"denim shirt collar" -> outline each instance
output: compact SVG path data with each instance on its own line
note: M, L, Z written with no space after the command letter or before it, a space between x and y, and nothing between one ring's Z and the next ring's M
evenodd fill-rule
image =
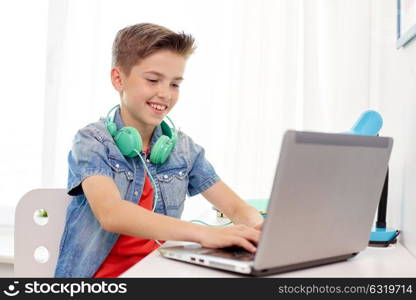
M114 121L118 130L119 130L125 126L123 121L121 117L120 111L120 107L116 109L114 117ZM158 125L153 132L150 144L150 148L154 145L160 136L162 136L162 130L160 125Z

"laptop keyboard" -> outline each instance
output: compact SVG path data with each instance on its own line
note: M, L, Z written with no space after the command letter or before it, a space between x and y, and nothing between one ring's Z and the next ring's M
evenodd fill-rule
M236 246L230 246L232 247L228 247L219 249L214 249L210 251L204 253L204 254L225 258L234 259L242 261L250 261L254 260L254 258L255 254L247 251L243 248Z

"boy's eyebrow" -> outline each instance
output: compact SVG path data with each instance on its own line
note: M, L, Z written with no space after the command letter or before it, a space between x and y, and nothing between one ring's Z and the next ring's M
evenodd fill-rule
M156 75L161 77L165 77L162 73L155 71L148 71L144 73L152 73ZM174 80L184 80L184 78L182 77L175 77Z

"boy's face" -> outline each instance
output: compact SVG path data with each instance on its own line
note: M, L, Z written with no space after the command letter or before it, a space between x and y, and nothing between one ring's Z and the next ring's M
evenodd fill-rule
M119 68L115 67L111 70L111 75L113 86L120 92L122 105L126 110L128 114L138 125L146 127L159 125L165 116L167 115L177 102L179 94L179 85L181 84L186 62L185 58L169 50L160 50L142 60L139 64L135 65L131 70L129 76L126 76Z

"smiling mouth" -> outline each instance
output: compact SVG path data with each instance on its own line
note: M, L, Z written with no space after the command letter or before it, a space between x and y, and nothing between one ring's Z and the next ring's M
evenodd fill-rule
M168 107L167 105L150 102L147 102L148 105L154 110L160 112L166 111Z

